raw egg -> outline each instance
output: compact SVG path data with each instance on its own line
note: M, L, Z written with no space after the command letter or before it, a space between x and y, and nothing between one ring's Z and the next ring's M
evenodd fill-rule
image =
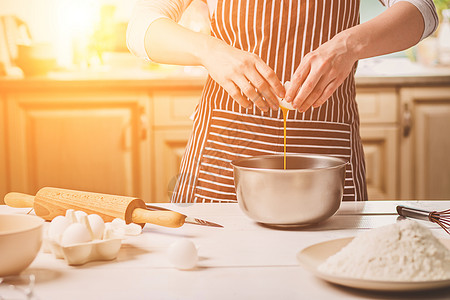
M91 214L87 217L92 231L93 239L102 239L105 228L105 224L103 220L99 215L95 214Z
M183 270L193 269L196 265L198 260L198 256L197 249L194 243L187 239L182 239L173 243L172 243L168 249L168 257L170 262L177 268Z
M53 240L60 242L62 234L71 224L71 223L68 219L63 216L56 216L51 222L48 229L48 237Z
M81 223L83 218L84 217L88 215L86 212L82 211L75 211L75 215L77 220L77 222Z
M84 224L78 223L73 223L65 230L62 236L61 241L61 245L63 246L67 246L80 243L90 242L92 239L91 240L91 235L89 231Z

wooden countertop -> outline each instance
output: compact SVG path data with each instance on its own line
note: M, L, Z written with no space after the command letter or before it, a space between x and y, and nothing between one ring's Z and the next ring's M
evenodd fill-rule
M390 58L388 59L378 58L359 60L356 76L356 86L361 87L392 86L433 86L437 85L446 86L450 86L450 67L438 66L426 66L416 63L414 63L404 58Z
M140 69L121 69L94 71L55 72L43 77L33 77L21 79L5 78L0 78L0 91L23 91L57 89L135 89L145 89L190 88L197 89L203 86L207 75L206 71L200 68L187 69L180 67L167 70L157 71L148 71ZM450 67L428 67L413 63L405 59L389 59L378 59L360 60L356 76L356 87L373 87L428 86L450 86Z
M21 79L14 79L0 78L0 91L28 91L43 90L82 89L83 91L91 89L103 89L107 90L116 89L130 89L137 90L177 88L190 89L190 88L197 89L205 84L206 79L206 75L172 74L159 74L150 72L144 76L109 76L106 74L93 74L89 72L85 73L72 74L68 73L54 73L47 77L33 77Z
M356 76L356 87L404 87L437 86L450 86L450 74L448 75L420 76L385 76L381 77L373 76Z

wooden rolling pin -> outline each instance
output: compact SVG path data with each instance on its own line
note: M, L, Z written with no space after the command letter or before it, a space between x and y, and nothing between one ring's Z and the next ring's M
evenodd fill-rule
M186 216L177 212L171 211L151 211L146 209L145 202L141 199L130 197L87 192L63 189L59 188L44 187L37 192L36 196L13 192L5 195L4 201L8 206L15 207L33 207L36 215L41 217L47 220L51 220L57 216L65 215L67 209L81 210L89 214L99 214L105 222L109 222L116 218L124 219L127 224L132 222L143 226L148 223L174 228L183 226Z

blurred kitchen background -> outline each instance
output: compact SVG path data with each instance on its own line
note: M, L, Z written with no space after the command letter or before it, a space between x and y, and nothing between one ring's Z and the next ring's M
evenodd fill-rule
M181 157L188 139L192 123L190 117L200 97L207 73L200 67L180 67L157 64L137 59L127 51L125 40L126 27L135 1L117 0L1 0L0 8L0 200L6 192L14 191L35 194L41 187L50 186L139 197L149 202L168 201L177 177ZM357 76L358 101L361 117L361 130L366 156L370 200L414 199L450 199L450 136L447 132L450 124L450 0L434 0L439 11L440 25L436 33L411 49L382 57L360 61ZM196 31L209 32L208 9L201 0L195 0L181 20L182 24ZM376 0L361 0L361 22L370 19L386 9Z

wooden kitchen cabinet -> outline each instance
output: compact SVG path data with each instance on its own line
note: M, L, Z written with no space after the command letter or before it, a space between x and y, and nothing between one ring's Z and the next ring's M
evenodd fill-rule
M366 177L369 200L383 200L396 199L398 194L398 134L398 129L393 127L374 127L362 126L360 130L363 142L363 146L365 154L366 168Z
M185 128L187 129L178 129L156 130L155 133L154 155L155 159L155 181L154 202L169 202L179 173L179 169L182 157L190 135L191 129Z
M62 80L40 79L0 81L0 197L11 190L34 194L40 187L49 186L139 197L148 202L167 202L179 172L179 165L192 129L191 116L201 96L205 77L182 77L173 79L166 79ZM450 199L450 135L446 133L450 125L450 77L424 78L357 78L357 98L361 123L361 136L365 153L369 200L416 199Z
M8 182L9 178L7 174L8 167L6 153L7 153L6 132L7 115L6 114L6 103L1 94L0 95L0 204L2 204L4 196L8 191Z
M390 88L358 88L357 97L361 118L361 135L366 158L366 174L368 187L369 199L374 200L402 199L407 200L415 199L420 200L441 200L450 198L450 136L447 131L450 126L450 86L446 85L415 87L399 86Z
M445 87L432 87L404 88L400 90L401 104L401 111L403 116L403 131L401 145L401 199L436 200L450 199L450 136L449 132L450 124L450 86Z
M397 199L398 195L398 159L399 137L398 102L398 95L395 88L383 88L379 89L369 88L358 88L356 99L358 103L361 125L360 132L364 150L366 163L366 176L369 200L378 200Z
M75 90L68 91L42 92L16 92L7 94L6 105L8 116L7 125L9 164L9 190L34 194L42 187L49 186L146 198L150 196L151 167L149 156L151 143L149 130L150 110L149 100L145 93L96 91L80 92Z
M138 197L147 202L168 202L168 185L178 175L180 162L192 128L191 116L201 96L205 77L154 78L154 73L149 79L85 79L66 77L60 79L36 78L21 80L0 80L0 196L12 191L34 194L42 187L47 186Z
M201 97L202 87L198 86L197 88L187 89L183 91L165 91L152 93L154 99L153 103L154 123L154 133L155 137L154 150L155 172L154 177L155 179L154 202L169 202L179 171L180 163L192 129L192 121L191 117Z

